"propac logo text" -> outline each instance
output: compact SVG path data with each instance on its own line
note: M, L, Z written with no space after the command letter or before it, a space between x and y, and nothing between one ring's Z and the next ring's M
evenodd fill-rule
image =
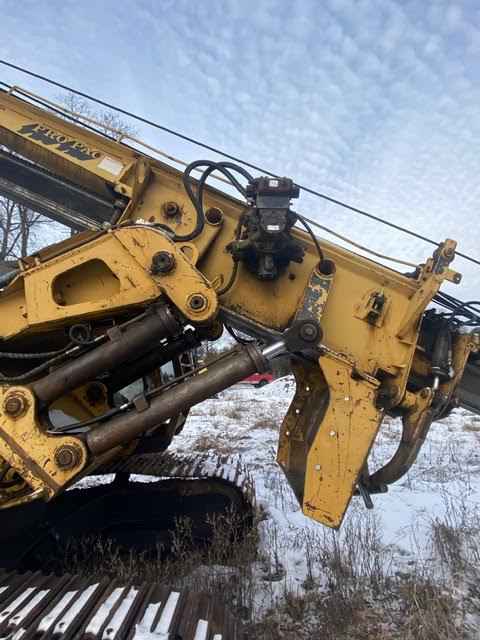
M43 125L36 123L23 125L18 131L19 134L26 136L47 146L55 146L56 149L80 161L86 161L101 158L103 153L92 149L80 141L74 139Z

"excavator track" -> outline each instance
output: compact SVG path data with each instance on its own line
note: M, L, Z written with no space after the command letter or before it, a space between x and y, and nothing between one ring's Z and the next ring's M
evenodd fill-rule
M161 548L168 549L179 520L189 519L192 542L199 545L207 544L212 537L216 518L220 518L225 526L251 527L255 513L255 493L252 478L239 458L234 456L159 454L136 455L96 470L93 476L87 477L49 503L38 501L10 510L8 522L0 534L0 565L7 569L38 570L57 573L64 570L61 553L72 541L91 537L108 539L128 551L142 552ZM7 554L2 553L1 548L9 550Z
M175 453L135 455L95 471L95 477L87 478L78 488L74 487L56 501L54 523L56 539L73 535L80 536L98 532L126 546L143 549L151 547L156 548L161 544L168 548L172 532L182 518L190 521L192 540L199 544L207 543L213 532L215 518L221 518L225 526L251 527L255 512L255 494L253 480L239 457L208 454L184 456Z
M99 581L90 580L77 576L48 576L38 573L15 574L9 573L0 573L0 637L5 640L216 640L241 640L243 633L241 625L229 614L223 606L205 594L172 590L164 586L151 584L132 585L106 579Z
M109 473L125 472L152 475L167 478L194 478L201 479L214 478L236 486L248 500L254 503L255 497L253 478L239 455L220 455L212 453L188 455L166 452L164 453L148 453L131 456L124 460L117 461L100 469L95 471L94 475Z
M192 539L199 544L206 544L212 534L209 518L212 514L234 516L239 526L252 526L255 509L255 492L252 478L238 457L207 455L182 456L177 454L164 453L137 455L95 471L95 475L86 478L51 503L42 504L41 524L30 525L16 536L16 550L12 549L13 542L7 538L3 546L16 555L15 571L0 570L0 639L21 639L109 640L149 639L180 640L240 640L243 636L242 628L221 602L207 594L186 590L172 590L167 585L126 583L110 578L89 578L67 575L58 576L59 567L55 562L71 539L93 534L108 537L131 552L158 548L158 542L168 543L178 514L192 519ZM8 512L13 516L17 512L22 523L29 506ZM40 569L33 573L28 568Z
M160 454L147 454L135 455L102 468L96 471L94 475L117 474L136 474L174 480L197 480L204 483L213 482L219 487L224 486L225 491L230 490L232 496L237 493L237 499L244 503L245 509L253 513L255 506L255 491L253 478L239 456L218 455L211 453L201 455L197 454L187 455L167 452Z

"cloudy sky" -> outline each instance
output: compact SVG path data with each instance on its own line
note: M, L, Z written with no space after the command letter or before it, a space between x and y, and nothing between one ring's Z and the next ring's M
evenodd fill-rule
M462 251L480 257L480 63L480 3L476 0L133 0L0 0L2 32L0 56L145 116L343 200L439 240L449 236L458 240ZM303 197L298 210L377 250L419 260L430 253L430 247L311 197ZM188 160L214 156L145 127L140 127L141 136ZM478 296L480 269L459 259L456 267L464 273L464 284L453 292L462 297ZM58 91L0 67L0 79L56 96Z

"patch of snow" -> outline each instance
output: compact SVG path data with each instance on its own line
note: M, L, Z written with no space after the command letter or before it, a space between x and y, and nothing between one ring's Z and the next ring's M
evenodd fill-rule
M101 605L94 616L89 623L85 631L86 635L90 634L95 638L98 634L102 626L106 620L112 609L120 597L124 590L123 586L118 588L115 588L105 601Z
M173 619L180 596L179 592L172 591L167 600L158 623L155 629L155 634L160 638L164 640L168 640L170 634L169 633L170 626Z
M205 454L205 443L212 443L213 450L240 454L252 473L256 485L257 502L266 517L259 525L261 554L278 557L279 575L300 588L308 574L307 546L313 538L328 539L337 534L304 516L293 492L275 459L280 426L295 392L294 377L287 376L261 388L238 385L193 408L182 432L173 441L173 451ZM467 411L455 410L450 416L432 425L426 442L410 472L386 494L373 495L374 512L366 512L361 498L353 498L343 526L356 519L374 518L381 536L381 544L394 554L399 567L416 559L428 560L431 553L431 523L447 514L449 501L456 501L467 509L476 509L480 501L480 434L468 428L474 417ZM394 453L400 440L401 428L400 422L386 418L371 455L370 466L374 469L385 463ZM271 574L271 567L258 570ZM284 585L278 583L279 596Z
M342 539L349 527L361 522L376 529L381 550L385 550L385 562L393 562L396 570L401 571L418 561L432 562L432 523L448 514L453 503L469 514L474 512L480 503L480 420L464 410L456 410L443 420L433 424L416 462L407 475L389 489L388 494L373 495L374 511L366 511L361 498L353 498L341 530L334 532L304 516L294 494L276 460L276 453L280 426L295 393L294 377L287 376L261 388L244 385L237 385L192 408L184 428L174 440L170 451L190 456L197 453L203 457L209 451L227 456L233 470L237 454L241 454L255 482L257 501L263 516L259 526L260 548L254 571L266 589L254 597L257 608L261 612L263 601L269 605L283 597L286 585L301 592L311 577L311 548L320 548ZM381 466L392 457L400 441L401 427L399 421L386 418L370 456L370 466L372 470ZM141 623L137 626L135 640L157 639L167 633L176 604L176 594L172 592L155 630ZM100 480L92 476L74 486L94 486ZM314 576L316 586L322 587L327 578L322 574ZM156 480L151 476L135 476L135 480L145 482ZM114 480L112 476L100 478L102 482Z
M120 603L113 617L103 632L102 636L102 640L109 640L117 638L120 629L129 612L134 604L138 594L138 590L133 587L131 587ZM114 605L110 602L110 608Z
M71 607L67 609L65 613L55 626L53 632L54 636L65 634L71 625L97 589L99 585L96 583L83 590L80 594L78 598Z

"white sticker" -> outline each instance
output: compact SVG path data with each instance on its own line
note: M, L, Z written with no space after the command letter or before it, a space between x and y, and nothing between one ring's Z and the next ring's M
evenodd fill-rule
M267 225L267 231L278 231L280 230L280 226L278 225Z
M278 180L272 179L270 179L269 182L269 186L275 188L279 186L279 184Z
M105 156L98 165L98 168L103 170L113 175L118 176L123 169L123 163L110 157Z

